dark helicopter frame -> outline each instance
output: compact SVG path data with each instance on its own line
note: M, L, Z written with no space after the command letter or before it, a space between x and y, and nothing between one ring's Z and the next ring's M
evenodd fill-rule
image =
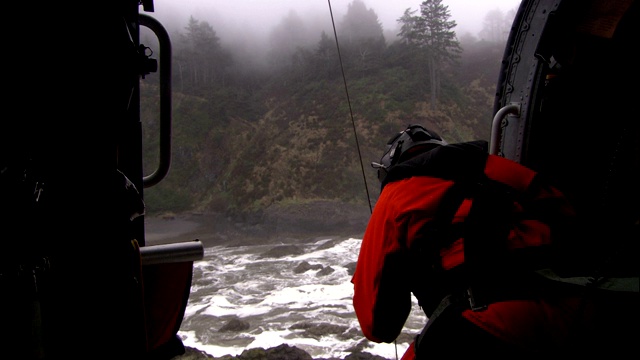
M190 292L193 261L203 257L202 245L197 241L158 247L146 246L143 209L144 189L159 183L169 170L171 155L171 44L161 24L148 15L154 12L153 0L75 1L38 4L12 2L4 12L15 20L4 22L5 46L5 114L0 135L0 205L2 209L2 234L0 258L1 318L5 331L0 350L30 358L94 357L168 359L185 352L177 335ZM637 255L637 240L627 250L628 227L637 235L639 207L639 165L638 68L634 57L638 46L638 6L636 0L523 0L513 23L497 81L490 151L521 163L549 177L573 200L592 236L575 240L590 260L597 257L603 237L631 256ZM159 72L161 88L161 145L159 167L148 175L143 173L139 81L153 72ZM148 27L157 35L162 49L160 63L150 57L140 39L140 27Z

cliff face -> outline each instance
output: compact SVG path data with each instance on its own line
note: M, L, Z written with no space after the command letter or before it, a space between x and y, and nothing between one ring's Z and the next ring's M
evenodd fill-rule
M416 71L404 68L407 64L402 63L392 69L374 71L352 81L352 113L344 96L344 80L340 78L294 81L281 78L257 83L250 99L230 95L244 91L230 86L201 94L196 91L173 92L171 170L161 183L144 190L149 213L161 213L167 211L215 211L236 216L266 209L274 204L326 199L361 204L366 208L367 196L376 199L379 193L379 183L370 162L379 160L388 138L411 123L419 123L440 134L450 143L489 138L492 118L492 104L495 94L495 84L491 77L475 72L464 78L474 79L464 83L447 80L447 88L434 111L423 82L417 80ZM141 106L145 168L154 169L158 161L157 85L143 82L141 89L143 100ZM485 71L500 64L500 57L496 56L492 66L480 67Z

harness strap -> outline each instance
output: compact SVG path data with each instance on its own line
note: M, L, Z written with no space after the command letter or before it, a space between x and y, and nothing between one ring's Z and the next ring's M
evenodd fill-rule
M414 345L414 351L417 359L418 356L419 348L422 341L427 333L427 330L432 326L435 321L446 309L450 308L453 303L452 299L452 295L448 295L444 297L428 319L428 320L423 329L415 338Z
M417 359L418 357L419 349L422 342L427 334L431 332L427 331L433 326L436 320L441 319L445 319L450 316L460 314L462 308L466 307L467 303L467 296L463 295L456 295L450 294L444 297L428 319L428 320L423 329L414 339L414 352ZM437 322L441 323L442 321Z

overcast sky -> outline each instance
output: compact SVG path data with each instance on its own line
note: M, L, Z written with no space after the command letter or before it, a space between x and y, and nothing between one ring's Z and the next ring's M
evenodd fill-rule
M231 26L256 29L256 31L267 31L281 20L292 10L304 18L311 14L320 21L331 21L330 3L335 22L339 22L348 5L353 0L154 0L155 12L148 14L162 21L175 21L183 27L191 14L199 21L206 21L218 32ZM505 13L518 7L520 0L443 0L442 3L448 7L452 17L456 22L458 26L454 29L458 35L468 32L476 34L481 30L484 17L489 11L498 9ZM366 6L373 9L377 14L385 31L392 31L396 30L397 20L408 7L416 11L423 0L363 0Z

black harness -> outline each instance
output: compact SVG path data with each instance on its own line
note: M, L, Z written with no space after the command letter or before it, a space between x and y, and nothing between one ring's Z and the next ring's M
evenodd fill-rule
M561 238L565 236L562 232L575 230L572 224L565 226L545 217L544 212L531 206L530 192L523 194L502 183L487 178L484 172L488 156L487 141L474 141L438 147L390 168L382 186L390 182L414 176L431 176L454 181L453 185L443 197L432 223L424 232L411 250L417 272L419 281L412 290L429 319L423 330L415 339L415 351L417 357L421 342L431 333L435 323L446 324L448 318L458 316L466 309L481 311L493 302L530 297L532 293L565 291L585 293L598 286L593 277L565 278L558 276L550 270L557 259L552 256L554 249L549 246L539 246L518 250L508 250L506 239L515 221L513 208L515 201L537 213L543 220L554 224L554 229L559 229ZM439 263L439 249L462 237L464 240L464 263L459 267L446 271L432 267ZM465 199L473 199L467 218L461 224L452 224L453 217ZM621 285L621 290L638 295L637 283L629 290L627 278L613 282ZM536 175L529 185L534 191L539 184L540 176Z

